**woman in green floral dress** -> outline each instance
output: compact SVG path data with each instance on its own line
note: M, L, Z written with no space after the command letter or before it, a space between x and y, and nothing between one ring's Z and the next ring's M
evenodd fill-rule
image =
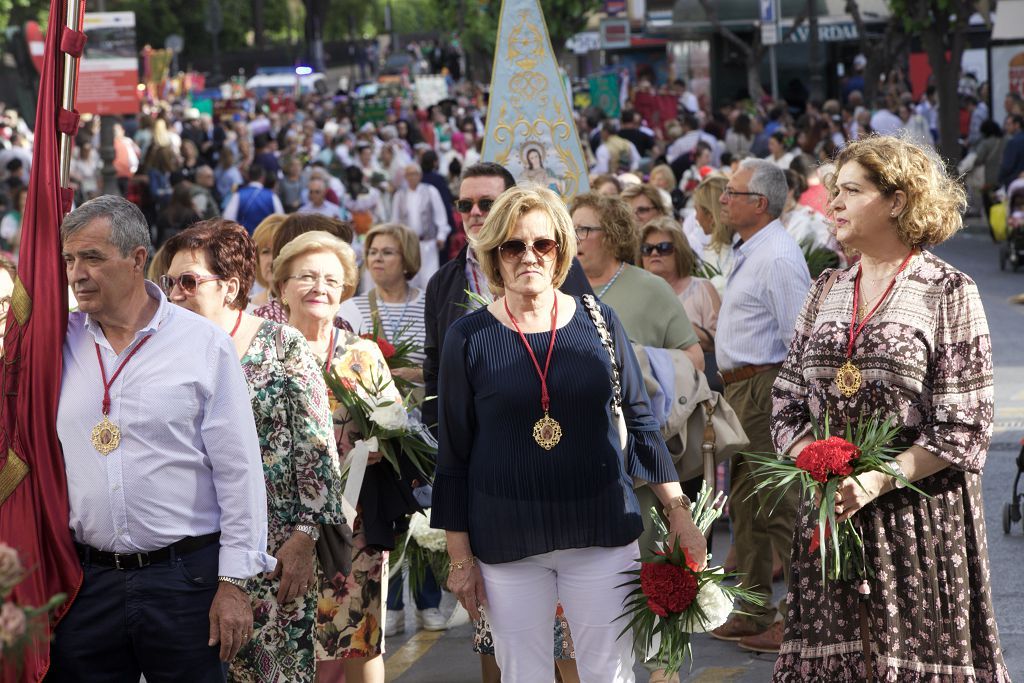
M248 383L259 437L266 479L269 529L267 550L279 560L275 573L250 581L254 621L254 635L233 660L228 674L231 681L262 683L311 682L317 678L314 651L318 587L314 540L320 525L342 522L340 470L326 389L319 365L304 338L294 329L244 313L256 265L256 247L243 228L232 222L216 219L196 224L167 243L172 263L161 284L172 301L210 319L232 336Z

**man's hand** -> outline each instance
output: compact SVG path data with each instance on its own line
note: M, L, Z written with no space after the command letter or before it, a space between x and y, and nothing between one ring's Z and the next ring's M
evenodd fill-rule
M277 597L278 603L283 605L304 594L315 579L314 559L315 543L311 537L300 531L295 531L279 549L276 557L278 561L274 570L270 575L270 579L281 578Z
M251 639L253 631L253 618L250 599L246 593L236 586L221 581L210 609L210 637L208 645L212 647L220 643L220 660L229 663L235 656L241 647Z

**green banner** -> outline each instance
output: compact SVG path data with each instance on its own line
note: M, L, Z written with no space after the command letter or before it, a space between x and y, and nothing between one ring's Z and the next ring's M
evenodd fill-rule
M591 104L603 110L606 115L612 118L618 118L620 114L620 98L619 80L617 74L605 74L589 77L590 94Z

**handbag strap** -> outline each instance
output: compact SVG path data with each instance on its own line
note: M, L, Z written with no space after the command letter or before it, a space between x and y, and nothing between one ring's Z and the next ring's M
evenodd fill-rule
M614 341L594 296L590 294L584 294L581 299L587 312L597 331L602 344L608 353L611 367L611 379L613 387L612 412L616 417L621 414L622 406L620 372L616 357Z

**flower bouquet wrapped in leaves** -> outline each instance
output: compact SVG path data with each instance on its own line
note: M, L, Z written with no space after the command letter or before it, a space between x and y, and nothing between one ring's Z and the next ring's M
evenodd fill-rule
M779 454L747 454L757 466L755 491L777 491L781 497L788 487L800 483L802 494L818 507L817 533L812 537L809 552L820 552L823 584L830 580L861 580L871 577L873 573L865 561L863 540L852 517L837 525L835 506L836 492L846 478L851 476L859 485L858 475L874 471L896 477L902 484L919 493L926 495L889 466L901 449L891 446L900 430L893 417L883 420L877 414L846 424L843 438L831 434L829 416L825 418L824 436L814 432L816 440L806 446L795 459Z
M428 568L433 574L439 586L444 586L447 582L449 567L445 530L430 528L430 511L428 509L411 515L408 529L403 539L399 540L395 547L403 550L399 553L393 553L390 568L392 573L401 568L405 569L409 575L410 588L413 594L418 594L425 580Z
M689 556L687 550L676 543L669 547L664 540L651 554L642 558L640 568L626 573L637 577L624 584L636 586L626 599L623 617L629 620L620 637L632 628L636 643L655 665L670 675L678 671L687 658L692 656L691 634L711 631L726 622L737 598L756 605L764 604L761 596L745 588L724 583L739 576L725 571L720 566L711 568L708 555L708 567L701 569ZM696 526L706 535L715 520L721 516L727 497L721 492L712 499L710 490L705 483L692 507L691 513ZM661 538L668 538L668 532L656 510L652 509L651 514Z
M367 339L355 338L332 362L330 368L324 373L327 386L335 401L345 407L360 437L357 447L379 452L401 478L400 456L405 456L426 482L431 480L436 457L436 441L423 425L411 419L407 411L409 401L403 398L391 376L378 343Z
M63 603L66 597L63 593L55 595L44 605L37 607L25 607L14 604L9 597L14 588L24 578L26 571L22 565L16 551L0 541L0 662L6 661L20 663L22 650L36 635L36 620Z
M379 317L374 317L373 328L371 332L360 335L361 338L375 342L380 350L389 370L394 370L402 368L415 368L419 365L412 358L412 354L423 349L417 344L411 332L411 324L399 329L391 341L385 338L382 325ZM392 378L401 396L408 396L420 388L415 383L393 374Z

